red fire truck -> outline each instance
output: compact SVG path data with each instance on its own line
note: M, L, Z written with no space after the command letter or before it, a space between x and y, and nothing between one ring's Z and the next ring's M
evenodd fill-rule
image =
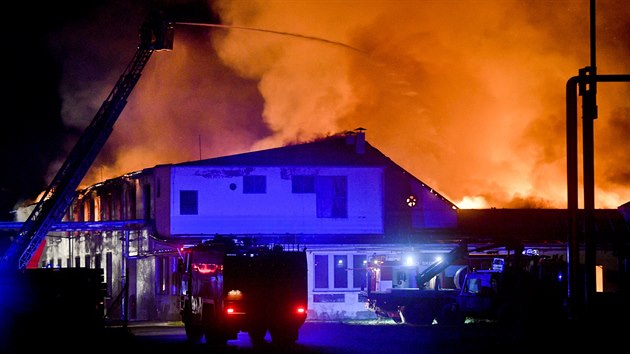
M254 345L263 344L268 330L273 344L293 344L298 338L298 331L307 318L307 267L305 250L294 246L259 246L245 245L234 240L219 237L194 246L183 249L179 267L181 300L180 305L181 313L187 337L191 341L199 341L204 336L206 343L223 345L229 340L237 339L238 332L247 332Z

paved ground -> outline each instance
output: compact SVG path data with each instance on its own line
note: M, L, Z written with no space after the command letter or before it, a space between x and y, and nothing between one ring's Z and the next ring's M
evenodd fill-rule
M541 324L535 328L521 329L502 328L496 324L488 323L480 323L455 327L437 326L411 326L379 322L359 321L355 322L307 322L300 331L300 337L295 346L279 348L269 343L261 347L253 347L246 333L239 334L238 340L228 342L226 347L210 347L202 343L191 344L186 342L184 331L179 325L145 325L135 324L129 327L130 336L124 340L119 337L110 343L119 343L124 347L140 352L163 353L278 353L333 354L467 354L522 353L533 354L583 352L588 348L592 348L594 353L611 350L623 343L623 337L609 326L602 324L585 328L572 323L552 327Z

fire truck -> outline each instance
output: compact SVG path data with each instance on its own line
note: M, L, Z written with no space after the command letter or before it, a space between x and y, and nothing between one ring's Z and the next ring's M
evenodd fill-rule
M488 255L482 256L479 251L497 248L497 245L488 245L469 252L467 242L462 242L443 257L419 272L417 267L410 266L406 267L393 265L397 270L394 281L402 275L406 278L414 280L401 287L383 288L382 274L387 264L381 259L371 259L368 269L369 286L365 295L367 300L366 307L380 317L389 318L398 323L413 325L448 325L463 324L466 319L495 321L504 324L523 324L530 320L559 321L566 317L567 262L560 258L549 256L542 256L534 250L515 247L505 254L499 255L492 252ZM472 252L478 253L475 257L471 256Z
M247 332L254 346L265 343L266 332L270 334L272 343L283 345L294 343L298 338L298 331L306 320L308 299L307 290L307 267L305 250L293 245L258 246L227 238L218 237L196 245L182 248L178 268L181 317L188 340L192 342L200 341L204 337L207 344L224 345L229 340L237 339L238 332Z
M60 222L73 199L77 188L113 130L114 125L122 112L133 89L140 78L143 69L154 51L171 50L173 43L173 23L168 21L158 12L151 12L139 31L140 42L131 61L104 102L83 133L29 216L6 249L0 253L0 308L3 317L0 321L0 352L4 352L6 347L22 345L25 338L41 331L41 323L55 319L55 326L46 329L47 334L57 334L61 331L86 334L98 334L103 327L104 303L106 294L102 269L68 268L47 269L29 268L28 264L41 246L46 236L56 223Z

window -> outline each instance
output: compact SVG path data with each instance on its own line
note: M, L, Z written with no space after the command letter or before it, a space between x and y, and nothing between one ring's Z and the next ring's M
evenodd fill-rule
M317 213L317 218L347 218L347 176L318 176L315 181Z
M169 263L169 257L156 257L156 278L157 282L156 291L157 294L168 294L170 284L169 283L169 274L170 270Z
M314 258L315 263L314 268L315 281L314 282L314 288L328 288L328 255L315 255Z
M194 190L180 190L180 215L198 215L198 191Z
M79 256L76 256L75 259L75 268L80 268L81 266L81 260Z
M247 194L266 193L266 176L256 175L249 175L247 176L243 176L243 193Z
M112 252L108 252L106 253L105 268L105 279L107 290L106 290L108 298L112 296L113 288L112 284L113 282L112 272L113 268L113 259Z
M366 270L366 260L367 260L365 255L353 255L353 288L359 288L363 291L367 285Z
M299 175L293 175L292 178L292 193L315 193L315 176Z
M91 256L89 255L85 255L84 260L85 258L85 267L87 268L91 268Z
M345 255L334 255L334 288L347 288L348 286L347 263L348 257Z
M367 255L358 255L339 254L335 255L314 255L314 289L365 289L367 285L366 263ZM332 277L332 282L329 284L329 277Z
M89 209L88 213L89 221L96 221L96 216L95 207L96 209L95 201L94 199L90 199L88 202L88 209Z
M102 258L101 254L97 254L95 255L94 264L94 268L99 269L103 268L102 267Z
M151 191L150 184L149 186L148 184L144 186L143 191L143 199L144 215L144 219L146 220L150 220L151 218L152 207L151 202Z

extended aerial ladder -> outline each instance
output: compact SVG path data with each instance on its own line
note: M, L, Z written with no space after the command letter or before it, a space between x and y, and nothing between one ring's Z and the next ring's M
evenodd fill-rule
M55 223L60 221L74 197L76 190L113 130L114 125L127 103L127 99L138 81L145 66L154 51L158 50L171 50L174 36L173 23L166 20L160 13L151 12L140 29L140 42L134 56L89 125L85 130L59 170L19 231L0 261L1 269L24 269Z

